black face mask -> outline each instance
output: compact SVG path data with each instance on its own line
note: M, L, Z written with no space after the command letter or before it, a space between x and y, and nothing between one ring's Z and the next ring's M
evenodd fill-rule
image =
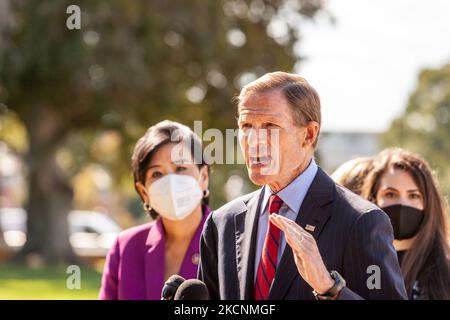
M409 239L416 235L420 228L422 222L424 218L424 211L408 206L398 204L382 208L382 209L389 217L391 221L393 227L394 233L394 238L398 240Z

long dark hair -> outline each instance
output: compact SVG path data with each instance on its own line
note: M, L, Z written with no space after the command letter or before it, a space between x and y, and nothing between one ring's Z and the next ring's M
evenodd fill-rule
M405 254L402 260L401 267L408 295L411 296L414 283L417 279L422 295L428 299L450 299L450 275L448 231L448 205L438 191L437 184L429 165L423 158L399 148L383 150L374 160L373 169L364 184L362 196L376 204L376 197L383 176L390 168L403 170L410 174L423 196L425 217L410 249Z
M135 184L139 182L145 185L145 179L148 166L155 152L164 145L171 143L184 143L188 146L192 156L199 169L206 166L209 174L210 168L203 156L203 149L201 140L190 128L180 123L168 120L164 120L150 127L142 137L138 141L135 146L132 157L132 166L135 188L141 198L142 201L144 201ZM151 217L155 220L158 214L152 207L149 212ZM203 204L208 205L209 201L209 196L207 196L202 199Z

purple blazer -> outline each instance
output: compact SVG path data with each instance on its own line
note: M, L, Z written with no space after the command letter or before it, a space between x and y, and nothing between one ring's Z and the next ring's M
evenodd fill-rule
M161 219L159 218L153 222L128 229L120 233L107 256L100 288L99 299L106 300L160 300L161 296L161 291L164 285L165 245L163 226ZM178 274L186 279L196 278L199 260L199 244L204 222L211 211L207 206L203 206L203 218L194 235L190 243Z

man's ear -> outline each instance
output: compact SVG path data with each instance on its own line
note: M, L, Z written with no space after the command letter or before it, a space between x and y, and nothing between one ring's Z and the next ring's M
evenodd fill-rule
M306 132L306 133L303 144L304 147L309 146L313 146L315 141L317 140L318 135L320 127L319 123L315 121L311 121L305 126Z
M149 204L149 197L147 193L147 191L145 187L141 182L137 182L135 185L138 192L144 202L144 203Z

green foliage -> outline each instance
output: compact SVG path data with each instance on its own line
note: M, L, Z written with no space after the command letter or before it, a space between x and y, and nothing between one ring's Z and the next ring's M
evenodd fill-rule
M19 153L25 153L28 149L28 142L26 129L14 113L9 113L2 115L0 110L0 141L3 141L7 143L9 147Z
M68 275L65 267L60 266L56 267L47 267L39 269L31 269L20 265L8 264L4 263L0 265L0 299L14 300L18 299L23 300L33 300L37 299L50 300L60 300L65 299L69 300L88 299L97 299L100 286L101 274L94 270L86 267L81 269L81 288L73 290L67 289L66 282Z
M123 0L92 0L67 1L18 0L10 2L12 23L3 33L0 55L0 103L5 103L23 122L28 130L36 127L36 122L46 123L40 131L47 130L52 138L44 141L50 151L53 146L64 147L72 154L74 167L71 176L89 162L98 162L108 167L118 182L124 183L130 188L130 158L133 145L149 126L166 118L184 123L192 127L194 120L203 120L203 128L215 127L222 130L235 127L235 108L230 100L239 90L242 79L256 77L273 70L291 71L298 59L293 52L294 43L299 39L298 21L313 17L321 8L321 0L278 1L258 0L135 1ZM118 158L110 162L91 151L91 146L96 136L103 130L118 130L122 136L122 148ZM81 30L67 30L66 25L66 7L75 3L81 7ZM227 168L223 166L216 169L218 180L213 181L213 188L223 186ZM213 192L212 200L216 205L224 202L223 191ZM273 31L274 20L281 29Z
M418 82L416 88L410 97L405 113L395 120L388 131L383 137L384 146L400 146L417 153L424 157L437 171L438 178L445 193L450 195L450 164L449 160L450 150L450 141L448 138L450 135L450 63L438 69L428 69L421 72L418 78Z

